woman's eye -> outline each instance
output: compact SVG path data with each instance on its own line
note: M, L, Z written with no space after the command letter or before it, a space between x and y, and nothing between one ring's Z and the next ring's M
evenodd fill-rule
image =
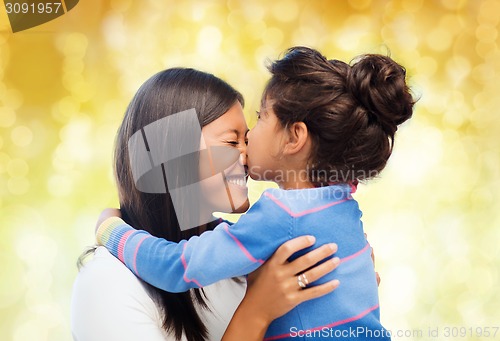
M227 141L228 144L236 146L240 143L237 141Z
M245 145L248 145L248 139L245 140Z
M261 113L258 111L256 111L257 119L260 119L261 117Z

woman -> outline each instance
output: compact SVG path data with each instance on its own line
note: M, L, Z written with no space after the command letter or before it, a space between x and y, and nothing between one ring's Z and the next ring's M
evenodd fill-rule
M97 248L93 259L82 268L75 283L72 302L72 337L77 341L94 340L220 340L230 320L224 340L260 339L270 322L305 300L315 298L334 290L338 282L333 281L304 291L298 286L296 274L306 270L334 252L326 246L317 249L291 263L286 262L293 253L314 244L314 240L303 237L284 244L258 273L250 277L247 291L245 282L237 279L224 280L203 289L194 289L189 292L173 294L149 286L139 280L103 248ZM133 149L134 134L140 131L143 137L148 136L145 127L159 127L156 122L189 109L194 109L201 132L196 138L184 132L192 132L193 122L175 120L175 126L161 126L168 130L164 135L174 134L176 143L167 145L148 143L144 137L146 155L153 155L155 147L161 146L164 153L175 153L175 149L198 140L198 148L220 147L227 151L236 151L240 161L231 169L232 175L245 177L246 134L248 130L242 112L243 98L239 93L223 81L209 74L190 69L168 69L153 76L140 88L130 104L118 133L115 152L115 173L119 191L120 209L123 219L132 226L142 226L153 235L173 241L180 241L213 228L219 221L199 221L198 227L186 229L177 217L200 216L201 210L207 211L244 212L248 207L247 194L239 179L225 185L223 192L213 196L209 208L194 204L192 197L184 198L172 192L182 185L193 184L193 179L207 180L199 191L214 193L220 186L209 182L213 177L203 177L204 153L195 154L189 161L194 167L176 169L175 163L170 167L158 164L139 169L145 165L139 162L144 155ZM333 262L326 262L307 273L313 278L318 278L334 269ZM229 200L220 200L226 193Z

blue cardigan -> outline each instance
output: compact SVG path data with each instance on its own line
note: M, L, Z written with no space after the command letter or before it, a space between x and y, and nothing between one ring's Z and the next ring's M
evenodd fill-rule
M106 247L140 278L154 286L170 292L184 292L191 288L206 286L222 279L248 274L256 269L268 259L281 244L297 236L313 234L316 238L316 245L293 255L292 260L320 245L335 242L338 246L337 256L342 260L337 269L310 285L317 285L336 278L340 280L339 288L326 295L303 303L275 321L268 328L265 340L314 340L339 338L343 340L390 340L390 332L383 328L379 319L378 291L370 247L365 238L361 220L361 212L356 201L351 196L351 185L341 184L317 188L293 190L267 189L246 214L242 215L237 223L221 222L215 229L176 243L155 237L142 230L136 230L118 218L109 218L99 228L97 234L98 242Z

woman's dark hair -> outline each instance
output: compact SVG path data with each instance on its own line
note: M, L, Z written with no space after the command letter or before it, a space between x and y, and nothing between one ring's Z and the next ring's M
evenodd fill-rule
M242 95L224 81L211 74L192 69L182 68L171 68L158 73L146 81L137 92L128 107L117 135L114 159L115 163L114 169L119 193L120 210L124 221L133 226L147 231L154 236L175 242L201 234L205 229L198 227L181 231L166 181L165 180L166 193L162 194L145 193L137 189L133 175L128 143L133 134L150 124L170 115L195 108L201 128L223 115L237 102L244 104ZM170 293L145 284L150 290L151 295L164 314L163 329L174 334L178 341L184 333L188 341L204 340L208 335L207 329L196 310L197 305L208 309L201 288L182 293ZM176 120L177 137L175 146L165 146L174 149L184 142L197 143L199 148L200 136L190 136L181 132L193 130L182 126L193 122ZM190 205L195 203L186 203L183 211L177 210L177 214L196 214L196 208ZM196 164L192 169L196 174L199 169ZM212 229L216 225L212 223L205 228Z
M397 126L410 118L415 102L405 81L406 73L405 69L387 56L372 54L363 55L355 58L352 65L336 60L329 60L315 50L307 47L294 47L287 50L283 58L273 62L267 67L272 75L263 94L263 102L268 101L282 126L286 128L296 122L305 122L313 142L313 149L310 156L309 173L310 180L319 185L334 182L353 182L359 180L365 180L377 175L385 166L392 151Z

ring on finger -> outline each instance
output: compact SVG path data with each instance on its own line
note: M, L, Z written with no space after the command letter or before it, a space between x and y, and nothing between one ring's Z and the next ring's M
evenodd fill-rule
M305 274L303 273L297 276L297 281L300 288L302 289L306 288L306 287L309 283L309 282Z

